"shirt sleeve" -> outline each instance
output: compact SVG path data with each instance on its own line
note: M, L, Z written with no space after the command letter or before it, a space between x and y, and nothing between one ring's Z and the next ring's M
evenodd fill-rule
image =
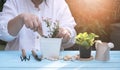
M63 47L66 48L70 47L74 45L75 41L76 32L74 28L76 24L76 23L72 15L66 2L64 1L66 0L59 0L63 2L61 2L62 4L62 5L60 9L60 10L59 14L60 12L59 16L60 22L60 26L65 28L69 30L71 35L71 38L67 43L63 44Z
M13 19L13 17L15 17L17 12L16 12L15 8L16 9L15 5L14 0L7 0L5 4L4 5L3 10L4 11L0 12L0 39L7 42L14 40L16 37L14 37L8 33L8 28L7 28L9 20Z

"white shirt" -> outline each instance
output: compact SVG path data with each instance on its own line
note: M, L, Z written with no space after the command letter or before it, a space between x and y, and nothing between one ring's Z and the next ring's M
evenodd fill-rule
M74 26L76 25L73 17L72 16L67 4L66 4L65 0L46 0L47 3L43 2L43 3L39 5L39 9L34 7L34 5L31 0L7 0L7 1L4 5L3 11L0 15L0 39L8 42L7 46L6 46L5 50L20 50L22 48L29 50L36 49L40 50L40 45L39 41L40 39L40 35L38 33L26 28L24 25L23 27L20 31L16 37L11 36L8 32L7 27L9 20L10 20L18 15L22 13L31 13L37 15L39 17L40 21L42 17L47 18L51 18L55 20L59 20L60 22L60 26L66 28L70 31L71 35L71 38L69 42L64 45L67 47L69 47L73 45L74 43L74 38L76 35L76 31L75 33ZM44 27L44 34L47 34L46 27Z

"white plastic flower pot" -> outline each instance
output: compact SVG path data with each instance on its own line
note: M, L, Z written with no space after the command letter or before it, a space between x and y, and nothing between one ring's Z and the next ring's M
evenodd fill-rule
M40 40L40 47L43 58L58 58L60 53L61 41L62 43L62 38L43 38L43 36Z

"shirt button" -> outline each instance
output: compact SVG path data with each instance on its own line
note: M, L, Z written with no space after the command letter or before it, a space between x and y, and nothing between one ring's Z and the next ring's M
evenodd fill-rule
M35 38L39 39L39 36L38 36Z

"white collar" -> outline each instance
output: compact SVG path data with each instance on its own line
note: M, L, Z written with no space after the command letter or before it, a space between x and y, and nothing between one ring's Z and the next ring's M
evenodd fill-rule
M36 8L34 4L31 0L27 0L29 1L27 2L31 7L31 8L39 10L43 10L44 9L46 4L44 0L39 6L39 8Z

